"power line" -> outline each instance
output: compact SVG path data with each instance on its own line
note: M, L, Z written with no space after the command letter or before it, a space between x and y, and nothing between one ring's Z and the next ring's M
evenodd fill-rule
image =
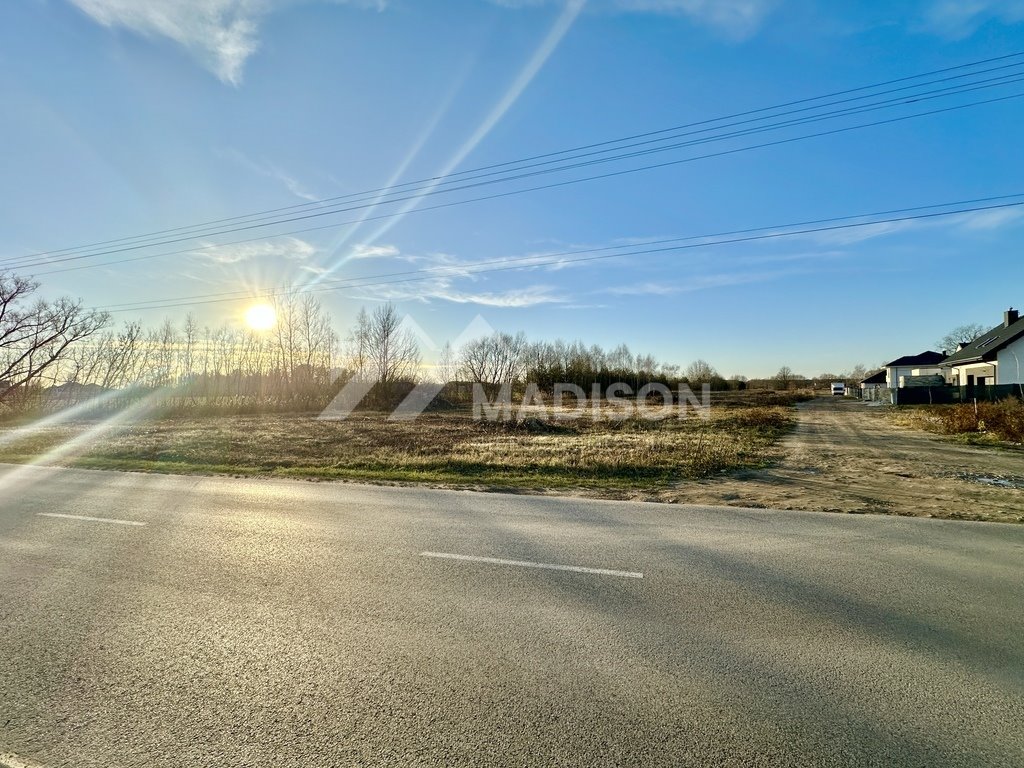
M947 107L792 137L647 165L492 194L416 208L408 213L420 213L472 203L498 199L538 191L557 188L594 180L610 178L712 158L726 156L757 149L784 145L808 139L834 135L870 127L885 125L1024 97L1024 92ZM196 254L223 247L341 227L346 225L391 218L397 214L387 213L347 221L290 230L273 234L234 240L202 246L168 251L84 266L45 271L41 275L54 274L81 269L117 265L173 255ZM135 250L131 247L102 253L75 255L38 263L44 265L80 260L106 254ZM25 268L37 265L30 264L17 267Z
M520 165L529 161L569 154L589 149L617 144L636 139L675 132L685 128L691 128L749 115L777 111L786 107L818 101L829 98L877 89L885 86L900 83L944 73L977 67L986 64L1024 57L1024 51L942 69L832 93L798 100L721 117L643 133L560 151L547 153L526 158L463 171L454 172L445 176L434 177L414 182L409 182L360 193L355 193L261 212L211 221L210 225L225 222L249 219L289 210L308 210L310 206L322 206L327 203L343 200L352 200L363 195L375 193L387 195L396 194L398 190L418 184L428 183L434 185L456 183L461 177L495 168ZM974 72L942 78L933 81L845 99L827 104L822 104L751 120L747 120L690 133L702 133L766 119L773 119L782 116L873 97L889 93L965 78L996 71L1010 69L1024 65L1024 62L1016 62ZM356 208L343 208L338 210L320 211L302 216L269 221L265 224L250 222L243 226L211 232L190 233L187 237L168 239L145 243L137 243L123 248L101 251L89 254L90 256L105 255L109 253L168 244L203 237L209 237L264 226L271 226L297 220L346 212ZM64 254L97 246L120 243L152 237L158 235L185 231L205 226L207 224L196 224L140 235L99 242L94 244L41 252L23 257L13 257L13 259L34 259L49 255ZM725 138L734 138L739 135L747 135L751 132L803 124L799 121L790 121L783 124L777 124L721 137L715 137L709 140L721 140ZM812 121L865 111L872 108L880 108L884 103L866 108L860 108L856 111L837 111L833 114L809 116L808 121ZM604 153L647 144L651 142L640 142L624 147L618 147L586 153L590 155ZM426 195L388 200L375 199L371 205L379 205L399 202ZM977 89L978 86L969 83L947 90L953 90L952 94ZM989 82L992 87L1017 81L1006 79L1014 76L1012 74L993 79L1003 82L981 81ZM431 194L457 191L478 185L468 185L451 189L432 190ZM601 163L636 156L635 152L631 154L600 159ZM577 155L561 160L549 160L544 163L538 163L531 167L575 159L587 155ZM548 169L549 173L583 166L584 164ZM655 151L666 151L689 145L685 144L662 148L658 147ZM507 181L525 177L525 175L495 180L494 183ZM47 262L18 263L19 268ZM666 136L652 141L666 141L680 136ZM514 168L500 173L520 172L524 168ZM480 178L493 175L500 172L495 172L469 178ZM910 103L915 99L904 101L897 99L897 103Z
M547 257L543 261L534 257L500 260L501 266L490 266L494 261L463 265L431 268L394 274L416 274L444 269L463 275L472 275L561 265L635 256L657 254L822 233L888 224L901 223L1024 206L1022 201L958 208L954 210L915 214L847 223L791 229L793 224L733 231L726 237L719 235L693 236L677 240L702 240L677 245L631 251L623 253L604 253L611 247L578 251L595 255L567 259ZM283 290L263 292L258 295L267 298L291 294L318 293L428 280L437 276L420 274L392 280L375 280L386 275L348 279L345 284L295 290L293 286ZM100 307L112 312L126 312L194 306L240 300L239 292L226 292L186 301L158 300ZM992 200L1024 197L1024 193L977 199ZM854 216L817 220L821 222L840 221L865 216ZM954 204L940 204L899 210L920 210ZM764 230L772 230L759 234L743 234ZM677 239L649 243L671 242ZM526 261L531 263L509 263Z
M424 197L460 191L595 165L615 161L745 136L842 117L949 96L986 88L1017 83L1024 80L1024 72L1018 76L1005 76L976 85L969 84L882 102L855 108L850 108L725 134L685 142L550 168L505 176L501 178L462 184L456 187L433 190L387 200L355 201L363 204L331 209L270 221L258 221L220 230L192 233L177 238L131 244L118 248L77 254L76 258L87 258L137 250L255 229L371 208L381 205L418 200ZM57 258L34 263L50 264L68 260L68 258ZM15 264L20 269L34 264ZM392 212L386 216L400 215Z
M56 255L67 252L84 250L93 246L99 246L149 238L161 234L181 232L219 223L249 219L257 220L271 218L267 215L284 211L306 209L313 207L322 207L326 204L343 200L357 202L367 199L378 201L384 193L393 194L404 188L419 185L433 186L444 183L454 183L459 177L474 173L470 180L494 175L501 172L495 171L479 174L478 172L500 167L515 165L517 171L583 157L640 146L710 131L733 127L759 121L865 99L950 81L1024 66L1024 61L1019 61L969 73L946 77L931 81L826 103L782 112L765 117L749 119L718 126L680 134L680 130L730 119L734 117L777 110L787 106L829 98L836 94L814 97L772 107L761 108L736 115L710 119L675 127L597 143L567 150L562 150L515 161L508 161L480 168L453 172L446 175L338 196L254 213L225 218L199 224L184 226L143 234L74 247L36 253L31 256ZM675 134L657 139L649 139L609 149L605 149L579 154L580 150L585 150L665 133ZM896 82L930 76L933 72L841 92L841 94L873 89ZM1024 55L1022 53L936 71L943 72ZM522 164L535 160L572 153L572 157L561 160L550 160L530 165ZM1018 73L1014 73L997 79L1004 79ZM405 189L406 193L417 189ZM365 197L377 194L377 197Z
M1024 197L1023 193L969 199L936 204L884 210L867 213L794 222L787 224L749 228L691 236L658 239L626 244L579 249L520 257L506 257L476 263L476 266L531 261L541 258L552 258L671 243L727 237L796 227L813 226L857 219L863 219L959 206L968 206L1020 198ZM356 280L365 280L441 271L460 272L464 265L440 265L435 267L430 267L366 276L359 278L329 278L318 284L350 283ZM162 299L158 301L173 301L232 295L247 297L252 295L249 289ZM103 309L110 309L134 306L140 302L124 302L117 304L104 305ZM296 290L301 286L290 284L278 286L274 289L286 293Z

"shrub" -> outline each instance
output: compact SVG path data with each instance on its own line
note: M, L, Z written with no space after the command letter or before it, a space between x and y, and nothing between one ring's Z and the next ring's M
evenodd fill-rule
M985 404L984 408L980 409L985 425L985 429L995 434L1002 439L1014 442L1024 442L1024 401L1009 398L993 404Z
M957 404L941 410L937 413L941 427L941 431L947 434L956 434L979 431L979 414L973 405L967 404Z
M1024 442L1024 401L1013 398L1009 398L995 403L978 403L977 408L972 404L960 404L949 406L941 406L929 411L938 420L939 430L946 434L958 434L976 432L987 432L1003 440L1014 442Z

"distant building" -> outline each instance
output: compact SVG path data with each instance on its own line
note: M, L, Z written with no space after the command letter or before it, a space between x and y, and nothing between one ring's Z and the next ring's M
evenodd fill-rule
M82 384L75 382L68 382L63 384L50 387L44 390L41 395L44 402L51 405L68 405L80 403L94 398L110 390L95 384Z
M861 389L863 399L875 399L879 390L887 388L887 370L883 368L858 382Z

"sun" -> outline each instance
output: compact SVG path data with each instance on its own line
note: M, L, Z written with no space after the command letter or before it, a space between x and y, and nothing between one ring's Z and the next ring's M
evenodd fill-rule
M258 331L263 331L271 329L276 324L276 313L274 307L269 304L263 303L251 306L247 309L245 315L245 321L249 328Z

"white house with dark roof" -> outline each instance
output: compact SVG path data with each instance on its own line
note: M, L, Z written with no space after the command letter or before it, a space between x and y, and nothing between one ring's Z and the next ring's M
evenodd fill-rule
M885 383L886 388L897 388L901 386L901 377L934 375L943 373L940 363L946 358L944 353L932 351L927 351L919 354L901 357L886 364L884 368L886 374Z
M961 386L975 386L1017 384L1024 384L1024 320L1015 308L1004 312L1003 323L978 337L974 342L962 347L942 361L941 365L950 383Z

